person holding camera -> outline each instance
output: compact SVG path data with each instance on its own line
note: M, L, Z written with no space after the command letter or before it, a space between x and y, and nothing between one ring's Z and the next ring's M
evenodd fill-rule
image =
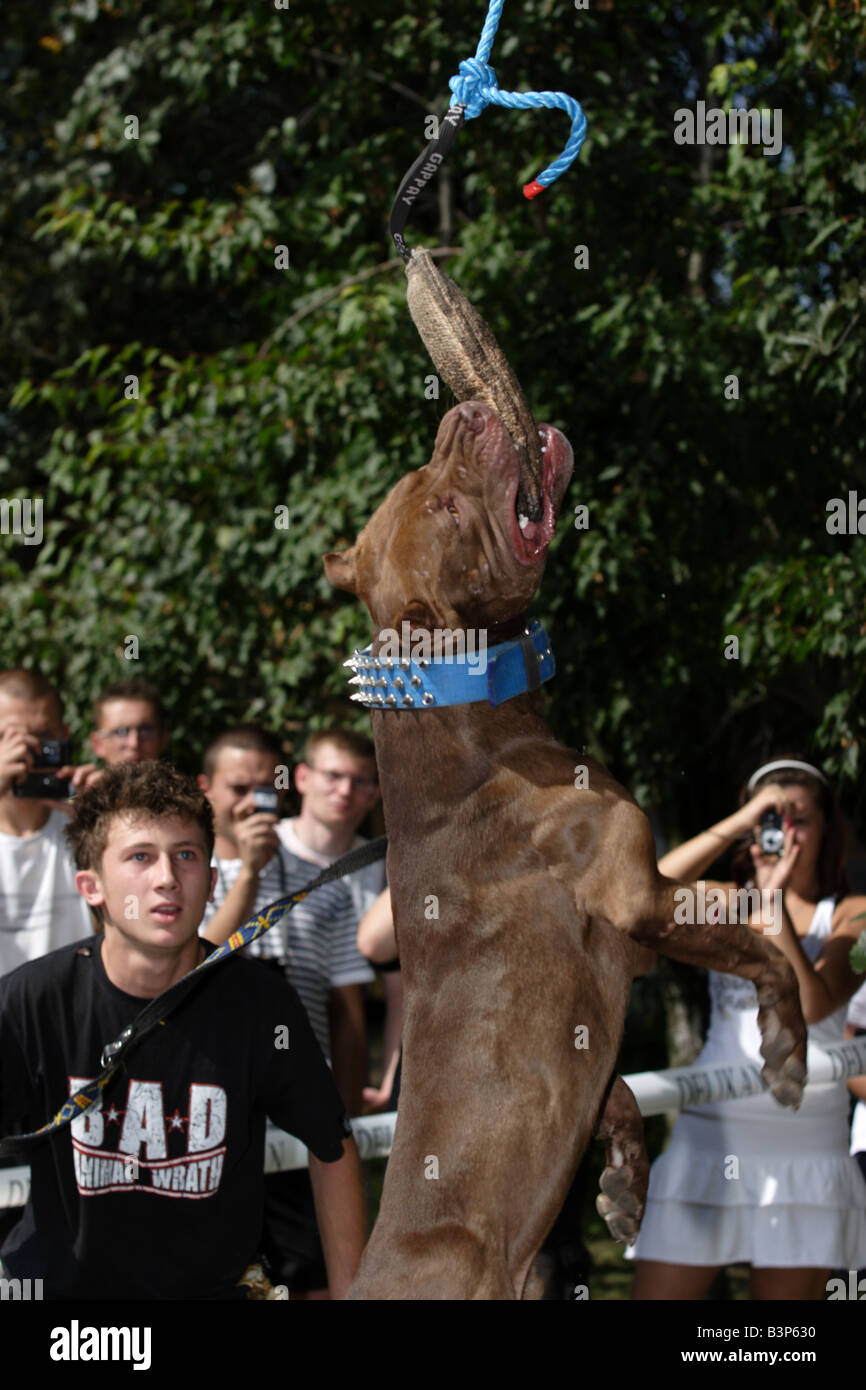
M212 904L207 907L201 934L216 945L227 939L249 916L279 898L298 891L316 875L312 865L283 847L277 833L279 797L276 787L279 771L285 767L283 750L275 737L255 724L243 724L224 731L207 748L199 784L213 806L216 834L214 864L217 873ZM361 1114L361 1089L365 1072L365 1044L361 984L373 980L373 971L355 947L355 909L344 879L324 885L294 908L279 925L250 945L249 952L277 962L300 997L349 1115ZM264 1247L274 1282L287 1286L294 1298L327 1298L327 1278L308 1174L300 1171L267 1174Z
M64 801L46 798L46 793L68 796L71 783L58 778L69 758L61 697L53 685L38 672L17 668L0 672L0 978L93 930L93 922L88 907L75 888L75 867L64 840ZM21 1215L15 1208L0 1211L0 1243ZM0 1168L16 1167L18 1160L0 1160Z
M88 907L75 889L74 867L62 837L67 818L59 807L70 789L65 779L58 780L58 773L68 771L68 727L64 724L62 700L54 686L41 674L20 668L0 672L0 976L86 934L93 926Z
M214 810L216 833L214 864L218 873L213 902L206 910L203 931L214 944L224 941L254 912L305 885L315 874L308 861L284 847L278 835L279 792L274 787L285 756L277 738L255 724L246 724L227 729L214 740L204 755L204 771L198 779ZM336 1082L350 1114L360 1114L365 1050L361 985L374 979L372 970L355 946L355 908L345 879L325 885L286 916L283 926L252 943L251 953L277 960L300 995L326 1058L333 1063Z
M833 1269L855 1269L866 1262L866 1183L848 1151L848 1090L842 1082L807 1087L798 1112L780 1107L768 1093L685 1108L676 1121L668 1148L653 1164L646 1212L638 1240L626 1256L638 1259L632 1297L639 1300L704 1299L720 1271L732 1263L749 1263L752 1299L821 1300ZM670 877L690 883L706 872L724 848L734 848L731 883L706 882L705 891L720 890L729 922L750 888L760 890L761 910L752 897L749 924L788 959L798 979L801 1006L811 1041L821 1046L844 1038L848 1002L863 980L850 968L849 953L863 923L854 920L866 907L866 897L850 895L844 863L843 827L834 791L823 772L800 756L773 759L752 773L738 811L661 858L658 869ZM752 982L710 971L711 1014L707 1040L696 1063L761 1063L756 994Z

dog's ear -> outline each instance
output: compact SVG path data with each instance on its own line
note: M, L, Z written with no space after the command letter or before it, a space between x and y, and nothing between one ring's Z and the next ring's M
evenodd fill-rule
M355 562L355 548L352 547L342 552L329 552L322 557L327 580L335 587L357 594L357 578Z
M394 630L401 631L401 622L407 622L411 628L421 628L432 631L437 628L443 629L446 625L441 615L437 613L426 603L417 599L409 602L395 618L393 624Z

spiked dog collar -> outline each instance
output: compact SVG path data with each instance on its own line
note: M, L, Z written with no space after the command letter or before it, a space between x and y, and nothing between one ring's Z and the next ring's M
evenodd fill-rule
M464 659L448 659L372 657L370 645L362 650L357 649L344 664L354 672L348 684L361 687L350 698L373 709L422 709L480 702L486 699L494 707L520 694L535 690L555 674L555 663L546 631L540 622L533 620L519 637L496 645L486 651L486 668L483 672Z

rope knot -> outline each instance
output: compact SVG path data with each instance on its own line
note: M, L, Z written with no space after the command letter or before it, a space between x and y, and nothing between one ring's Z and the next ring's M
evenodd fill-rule
M465 104L465 120L479 116L490 101L492 92L498 90L496 75L493 68L473 57L462 60L459 66L458 74L449 80L449 87L454 96L455 104Z

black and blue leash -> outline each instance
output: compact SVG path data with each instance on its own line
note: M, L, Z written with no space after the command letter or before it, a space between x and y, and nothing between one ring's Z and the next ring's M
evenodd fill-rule
M114 1041L104 1046L100 1059L101 1073L67 1099L52 1119L40 1128L27 1134L10 1136L0 1141L0 1157L11 1157L18 1148L41 1139L69 1123L93 1105L123 1064L132 1049L173 1014L201 982L206 972L261 936L312 892L325 884L357 871L383 858L387 848L387 838L382 836L350 851L325 869L299 891L276 900L245 923L201 963L149 1003Z

